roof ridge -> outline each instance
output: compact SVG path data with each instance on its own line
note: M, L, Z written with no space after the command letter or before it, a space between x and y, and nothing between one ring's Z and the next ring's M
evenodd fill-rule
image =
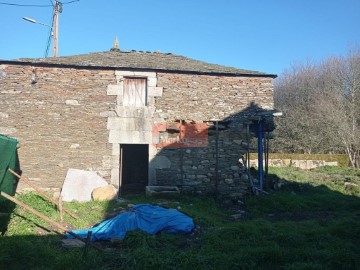
M276 77L276 75L262 72L243 69L217 64L209 63L202 60L193 59L186 56L170 53L165 53L157 51L153 52L149 51L135 50L125 51L117 50L113 51L92 52L91 53L74 55L57 57L41 58L22 58L10 61L10 62L21 63L28 63L48 65L54 66L55 65L90 68L108 68L150 70L188 73L211 74L219 74L236 76L245 75L249 76ZM0 63L5 61L0 60Z

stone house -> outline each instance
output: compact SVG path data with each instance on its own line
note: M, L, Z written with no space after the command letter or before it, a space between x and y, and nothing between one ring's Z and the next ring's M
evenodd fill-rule
M24 176L40 188L55 189L61 188L68 169L73 168L95 171L105 179L126 193L137 189L144 190L144 186L177 186L183 193L209 194L213 193L242 195L248 191L249 184L246 177L241 177L244 172L238 160L245 153L242 144L250 136L249 125L262 118L261 113L273 110L273 80L276 75L211 64L168 53L112 50L104 52L54 58L36 59L0 60L0 134L18 139L20 143L19 154L21 168Z

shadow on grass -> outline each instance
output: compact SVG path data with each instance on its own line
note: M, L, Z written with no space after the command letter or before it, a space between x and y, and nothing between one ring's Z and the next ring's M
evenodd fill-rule
M190 242L188 237L168 235L150 235L137 231L129 233L125 240L109 245L108 252L99 252L90 248L88 257L83 257L84 249L64 249L60 244L61 236L54 234L40 236L36 234L35 223L46 228L46 223L26 213L18 213L12 216L8 236L0 238L0 269L115 269L291 269L359 269L360 209L360 200L356 195L358 190L343 190L338 177L316 175L317 180L310 183L303 182L301 172L295 171L296 175L282 174L273 174L269 176L282 185L279 190L271 190L269 195L246 198L245 205L249 218L230 222L228 209L221 208L213 198L184 196L151 198L140 195L128 196L126 203L68 203L67 206L82 218L78 222L66 216L66 221L70 222L78 228L88 228L88 226L116 213L129 204L146 203L157 204L164 207L175 208L194 218L196 224L201 224L201 233L193 238L196 244ZM58 215L53 207L40 198L28 196L20 198L54 217ZM352 183L357 184L357 179L353 178Z
M311 172L292 168L282 176L276 174L269 174L267 177L269 195L249 198L248 204L255 216L259 214L267 215L276 221L276 218L283 219L297 220L317 218L321 219L334 218L349 215L360 216L360 200L358 195L360 190L360 178L355 177L351 185L348 184L349 178L345 175L339 176L339 174L328 174L326 169L319 169ZM311 175L315 178L309 182L305 179Z
M6 233L8 229L8 225L10 221L11 215L13 212L15 208L15 204L9 201L4 201L0 202L0 232L1 236L4 236Z

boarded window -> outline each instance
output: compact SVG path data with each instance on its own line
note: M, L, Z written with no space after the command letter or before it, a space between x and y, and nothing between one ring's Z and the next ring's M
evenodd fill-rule
M147 105L147 101L146 99L147 95L146 86L147 79L145 78L125 78L124 82L124 86L123 105L126 106L133 106L138 107L145 106Z

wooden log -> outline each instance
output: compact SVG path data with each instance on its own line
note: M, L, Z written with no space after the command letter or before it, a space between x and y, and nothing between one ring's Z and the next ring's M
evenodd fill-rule
M87 238L86 238L84 250L83 257L87 257L89 244L91 240L92 231L89 230L87 233Z
M59 204L55 200L51 198L30 182L30 181L16 173L16 172L9 168L8 167L8 171L9 171L18 178L24 182L29 186L31 187L37 192L44 198L48 200L57 206L59 210ZM65 208L63 208L63 211L67 213L74 218L76 219L80 218L78 216L67 209Z
M59 199L59 203L58 203L60 215L60 221L63 222L63 208L62 197L60 194Z
M0 191L0 195L11 201L39 217L58 229L57 231L61 233L65 233L64 232L68 233L77 239L78 239L86 243L86 239L84 239L76 234L70 231L63 225L49 218L48 217L29 206L22 202L14 198L8 194L2 191ZM91 242L87 243L96 249L102 251L102 249Z

